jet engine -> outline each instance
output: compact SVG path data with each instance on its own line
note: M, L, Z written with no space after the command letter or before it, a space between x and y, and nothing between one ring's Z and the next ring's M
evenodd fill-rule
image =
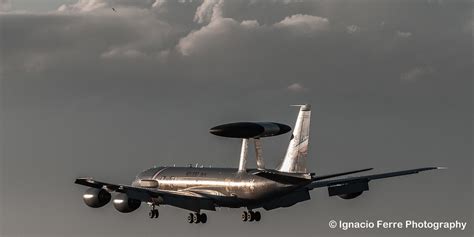
M361 195L364 192L360 191L362 192L359 192L347 194L338 195L340 198L348 200L349 199L353 199Z
M349 183L340 185L330 186L328 188L329 196L334 196L336 195L343 199L353 199L361 195L364 191L368 191L369 189L368 182L356 182L354 183Z
M104 189L90 188L86 190L86 191L83 195L83 199L86 205L93 208L98 208L103 206L107 204L111 199L111 194L105 190Z
M141 201L139 200L133 199L128 197L128 195L124 193L121 193L117 194L113 201L113 204L117 211L124 213L129 213L139 208L141 204Z

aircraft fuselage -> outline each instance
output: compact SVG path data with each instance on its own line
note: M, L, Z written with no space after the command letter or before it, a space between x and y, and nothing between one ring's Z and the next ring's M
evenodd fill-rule
M239 172L238 169L230 168L208 168L186 167L158 167L146 170L138 174L132 185L136 187L145 187L171 191L184 191L188 190L206 196L210 196L217 200L219 200L217 204L224 207L240 207L258 203L268 199L283 195L294 189L295 185L289 185L280 183L252 174L257 169L248 169L244 172Z

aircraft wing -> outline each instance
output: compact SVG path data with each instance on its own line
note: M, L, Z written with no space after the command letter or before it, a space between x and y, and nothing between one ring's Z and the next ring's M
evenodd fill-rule
M259 170L252 173L252 174L272 180L280 183L289 184L298 184L324 180L336 177L341 176L357 173L368 171L374 168L367 168L363 169L345 172L326 175L320 176L314 176L314 174L300 173L293 173L281 172L273 170Z
M368 190L368 182L372 180L387 178L406 175L415 174L420 172L439 169L444 169L440 167L426 167L424 168L413 169L400 171L385 173L370 175L354 177L350 177L346 178L323 181L317 181L310 183L305 187L310 190L315 188L328 187L329 193L330 196L337 195L343 195L359 193L363 192Z
M129 186L129 185L114 184L98 181L91 178L77 178L74 183L81 185L99 189L104 189L109 192L118 192L127 194L131 198L139 200L143 202L153 202L158 201L163 204L174 206L193 211L202 209L215 211L215 207L214 200L208 195L204 195L200 193L186 190L180 191L174 191L145 188Z

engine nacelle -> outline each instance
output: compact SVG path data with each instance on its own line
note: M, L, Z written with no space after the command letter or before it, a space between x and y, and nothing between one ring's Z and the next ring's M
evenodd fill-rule
M353 199L361 195L364 192L356 192L358 193L354 193L346 194L338 195L340 198L348 200L349 199Z
M343 199L353 199L361 195L364 191L368 191L369 189L368 182L354 182L356 183L351 183L333 186L329 186L328 188L329 196L336 196L336 195Z
M118 193L120 194L117 194L113 201L113 204L117 211L124 213L129 213L139 208L141 204L141 201L139 200L129 198L127 194L123 193Z
M289 207L295 205L295 204L303 201L310 200L311 198L309 193L308 190L306 190L302 191L292 192L288 194L281 197L276 198L272 200L266 202L261 206L266 210L270 210L283 207Z
M83 195L83 199L86 205L93 208L98 208L103 206L107 204L111 199L111 194L105 190L104 189L90 188L86 190L86 191Z

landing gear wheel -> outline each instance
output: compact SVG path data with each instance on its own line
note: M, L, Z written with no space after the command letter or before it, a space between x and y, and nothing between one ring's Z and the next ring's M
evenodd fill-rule
M150 219L157 218L159 217L159 211L156 209L152 209L151 211L150 209L149 215Z
M189 224L190 223L194 223L194 218L195 218L193 213L189 213L187 219Z
M254 211L250 210L248 211L243 211L242 216L241 214L242 221L247 222L251 222L255 221L257 222L261 220L261 215L259 211Z
M195 224L200 223L200 221L199 214L197 213L195 214L193 214L193 223L197 223Z
M203 223L203 224L207 222L207 215L204 213L189 213L187 217L188 224L189 223Z
M196 213L196 215L198 218L198 222L195 223L198 223L200 222L204 224L207 222L207 217L206 213L202 213L200 214Z
M244 211L241 216L242 221L246 222L248 219L248 215L247 211Z
M201 223L205 224L207 221L207 215L205 213L201 213L200 215L199 213L199 218L197 219L199 219Z
M251 223L252 222L255 220L255 215L253 211L248 211L248 219Z
M257 212L254 212L254 217L255 221L259 222L261 219L261 215L259 211L255 211Z

